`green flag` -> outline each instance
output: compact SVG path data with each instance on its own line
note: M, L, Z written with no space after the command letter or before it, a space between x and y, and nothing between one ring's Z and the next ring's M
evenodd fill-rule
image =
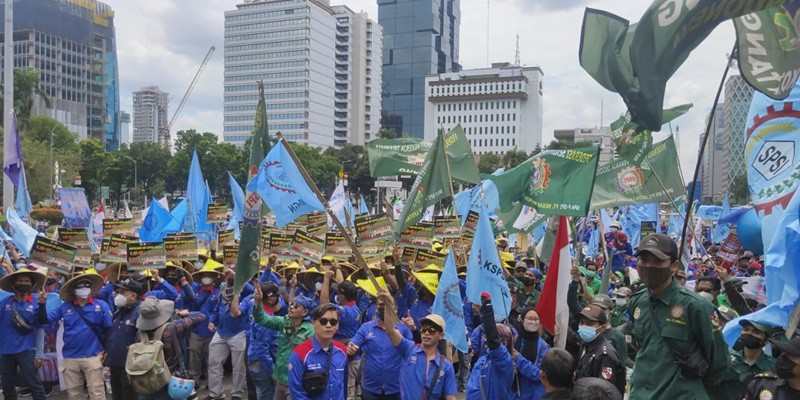
M418 138L401 138L399 139L376 139L371 141L366 144L370 169L370 176L375 177L405 175L412 175L418 173L432 144L425 142Z
M422 219L425 209L445 198L452 196L450 177L447 171L443 140L443 134L439 134L434 142L427 155L407 197L400 217L395 226L395 236L398 237L404 230Z
M800 64L800 42L794 21L798 19L798 11L796 3L789 12L784 5L770 8L735 19L734 23L737 34L737 42L738 64L741 75L749 84L757 90L776 100L781 100L786 98L794 86Z
M647 155L652 170L638 167L623 159L613 161L597 168L597 176L591 203L591 209L598 209L619 206L667 201L682 195L685 189L678 168L678 159L674 139L670 137L656 144ZM666 192L659 182L659 177L666 188Z
M516 201L534 208L541 214L548 215L585 216L588 212L599 156L599 148L594 146L565 150L545 150L510 170L498 176L487 177L494 182L500 195L500 207L502 212L509 212Z
M261 227L262 201L257 193L246 190L241 235L237 257L234 293L240 293L245 283L259 271ZM257 107L254 125L248 171L248 181L257 175L260 164L271 147L268 136L266 107L264 97L263 82L258 81L258 85L260 98Z
M693 49L699 45L717 25L724 21L783 4L785 0L766 0L762 1L742 0L689 2L670 0L655 0L637 23L631 26L627 20L606 12L587 8L584 17L579 56L581 65L598 83L621 96L631 114L631 121L645 129L658 132L661 128L662 112L666 82L683 63ZM794 80L788 85L787 94L793 85Z
M444 143L449 164L450 173L452 178L466 183L480 184L481 180L478 168L472 151L463 129L459 123L457 126L444 134Z
M610 125L612 135L612 139L616 145L617 153L620 157L628 161L635 166L640 166L645 157L651 150L653 141L652 132L648 130L642 130L634 123L630 122L630 113L624 115ZM692 104L684 104L663 111L662 124L665 124L686 113L692 106Z

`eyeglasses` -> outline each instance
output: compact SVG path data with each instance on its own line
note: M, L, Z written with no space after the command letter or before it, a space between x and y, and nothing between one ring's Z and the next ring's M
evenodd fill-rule
M335 318L320 318L318 321L321 325L326 326L324 325L329 325L333 327L338 325L339 320Z
M291 302L289 305L289 308L293 308L304 307L300 304L295 302Z
M420 333L423 334L432 334L430 335L441 332L440 331L440 330L434 327L428 326L422 326L420 329Z

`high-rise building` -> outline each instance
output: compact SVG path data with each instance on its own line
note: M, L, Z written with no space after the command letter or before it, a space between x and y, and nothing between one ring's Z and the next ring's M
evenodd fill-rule
M251 135L258 99L257 81L263 81L268 115L268 126L271 136L280 131L287 140L315 146L329 147L334 145L334 108L337 25L328 2L324 0L246 0L234 10L225 12L224 66L224 141L242 146Z
M124 144L128 144L132 143L133 139L131 131L131 114L124 111L120 111L120 125L119 138L120 145Z
M149 142L158 143L168 149L170 145L169 125L168 114L169 94L159 90L158 86L149 86L133 93L133 125L132 142Z
M725 105L721 103L717 105L711 129L710 136L704 152L701 165L702 195L701 199L704 204L721 202L724 197L728 193L728 189L724 182L725 173L724 160L726 156L725 141L726 124ZM700 136L700 144L702 145L705 133Z
M439 128L450 129L458 124L462 126L474 152L479 155L487 153L503 154L515 148L529 153L542 144L543 72L539 67L525 67L515 66L509 63L494 63L491 68L482 68L426 76L424 139L432 142Z
M394 128L398 134L406 133L415 137L423 137L426 129L425 122L426 88L425 80L428 75L460 71L459 57L460 0L378 0L379 23L383 28L384 39L383 70L383 93L381 127L390 129Z
M119 145L119 78L115 43L114 12L107 4L94 0L27 0L14 2L14 67L38 70L40 78L40 87L48 99L35 98L32 114L45 115L56 119L64 124L81 139L92 138L104 143L107 150L116 150ZM4 17L4 9L0 6L0 15Z
M744 157L744 133L747 117L754 92L753 88L747 84L741 76L734 75L729 77L725 84L724 113L724 138L723 143L725 154L723 158L723 187L725 191L736 177L746 175L746 163Z
M376 136L380 127L382 51L382 38L381 27L364 12L357 13L345 6L332 6L333 15L336 19L335 80L334 97L334 144L339 147L345 144L362 145Z
M554 136L557 140L561 140L573 143L578 142L588 142L592 145L600 147L601 151L599 157L599 165L607 164L617 158L615 146L612 139L610 127L606 126L601 127L564 129L555 129Z

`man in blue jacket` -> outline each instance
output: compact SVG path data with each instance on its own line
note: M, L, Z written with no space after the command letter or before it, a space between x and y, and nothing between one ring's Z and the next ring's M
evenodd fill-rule
M209 345L209 365L208 369L209 399L221 399L225 398L222 380L223 376L223 363L230 354L233 368L231 395L231 400L241 400L246 380L245 360L246 340L245 332L250 322L249 317L241 312L239 300L239 295L233 293L234 275L233 271L227 270L228 278L220 287L220 296L215 308L211 315L211 321L207 327L215 333Z
M17 400L16 386L18 369L30 390L33 400L45 400L45 392L42 384L37 377L35 356L36 352L36 316L39 306L31 294L41 288L45 280L45 275L26 268L22 268L0 280L0 289L14 294L0 302L0 371L0 378L5 400Z
M137 281L130 279L126 279L115 284L117 294L114 299L116 309L113 313L113 322L108 334L108 339L105 347L106 351L105 365L109 368L113 400L137 400L137 395L130 383L125 368L128 347L135 342L137 333L136 322L140 313L141 296L145 293L144 287Z

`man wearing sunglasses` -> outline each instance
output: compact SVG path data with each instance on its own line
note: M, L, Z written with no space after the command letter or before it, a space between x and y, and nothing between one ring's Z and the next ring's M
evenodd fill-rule
M295 348L290 356L288 369L290 394L293 400L318 399L345 400L344 388L347 363L346 347L342 343L332 340L338 329L340 316L338 307L329 303L316 308L312 314L314 333L312 337ZM325 374L324 385L317 385L320 389L318 393L309 393L308 381L304 382L307 374Z
M400 352L403 359L400 377L401 398L405 399L448 400L456 400L457 390L454 369L451 362L445 357L438 353L437 349L440 341L444 339L445 322L443 318L435 314L431 314L426 317L420 319L421 346L415 346L413 342L403 337L393 324L386 324L385 328L393 346ZM394 301L388 290L383 288L379 294L379 298L384 304L393 305ZM396 317L390 315L395 312L391 306L385 306L384 311L384 320L391 320Z
M252 312L253 322L279 332L276 357L272 376L277 382L275 393L275 400L289 400L288 375L288 366L290 354L294 348L311 337L314 333L314 328L308 321L309 312L313 309L313 301L305 296L297 296L290 302L286 316L272 316L265 313L262 304L264 294L258 286L253 295L254 303Z

